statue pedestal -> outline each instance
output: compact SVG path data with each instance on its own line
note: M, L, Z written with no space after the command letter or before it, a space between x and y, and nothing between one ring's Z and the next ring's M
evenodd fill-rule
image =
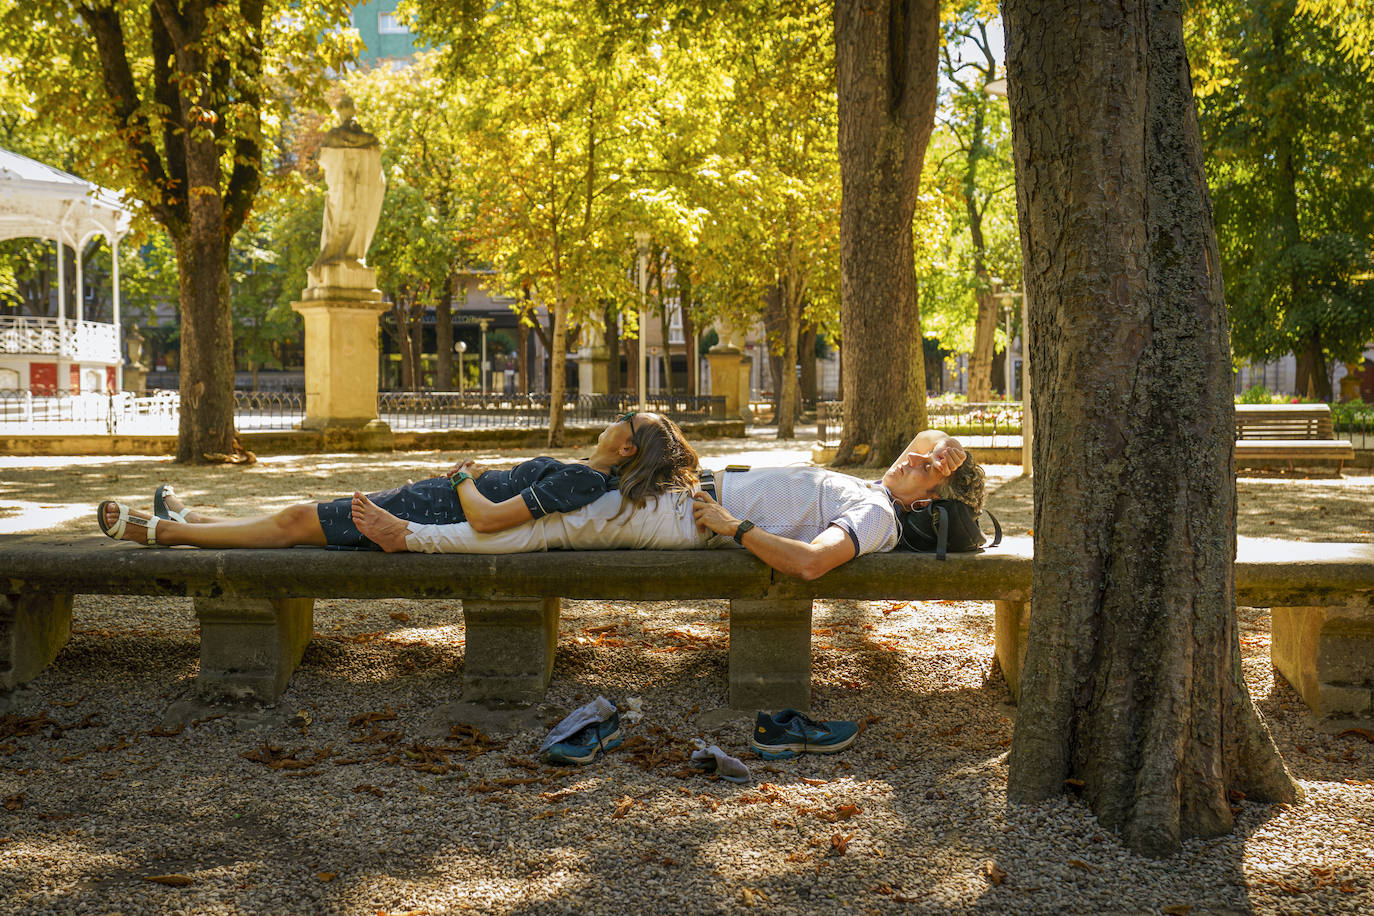
M1360 396L1360 388L1363 366L1357 362L1345 363L1347 374L1340 380L1339 395L1339 401L1343 403L1358 400Z
M358 289L342 290L349 298L330 299L320 298L318 289L310 288L303 295L303 301L293 302L291 307L303 316L305 327L305 364L306 416L301 428L323 431L351 447L363 449L386 449L391 447L391 429L377 416L378 368L378 316L389 308L376 290Z
M727 345L714 347L707 354L713 395L725 397L724 415L727 419L741 418L747 421L751 419L749 404L749 372L752 365L752 358L745 356L736 348Z
M122 385L123 391L139 396L146 394L146 384L147 368L140 365L126 365L123 370L122 377Z
M574 356L578 364L579 395L608 394L609 385L609 354L606 346L584 347Z

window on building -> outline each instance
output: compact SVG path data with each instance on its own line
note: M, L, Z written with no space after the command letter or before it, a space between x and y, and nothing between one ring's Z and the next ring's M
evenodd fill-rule
M408 26L404 21L400 20L394 12L382 12L378 14L378 29L380 34L407 34L411 31Z

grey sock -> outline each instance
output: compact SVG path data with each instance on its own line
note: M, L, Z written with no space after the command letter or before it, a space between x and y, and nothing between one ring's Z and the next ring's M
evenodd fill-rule
M747 783L753 778L749 767L740 760L727 754L716 745L707 745L703 739L697 738L693 740L697 747L691 756L692 765L706 772L715 772L723 779L737 783Z

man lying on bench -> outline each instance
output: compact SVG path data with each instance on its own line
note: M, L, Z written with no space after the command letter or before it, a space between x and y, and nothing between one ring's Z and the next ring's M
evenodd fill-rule
M701 490L688 499L681 491L666 493L619 523L620 497L610 493L584 508L489 535L468 524L428 524L398 517L359 492L353 498L353 519L359 530L385 550L439 553L512 553L553 549L684 548L703 547L712 535L735 541L781 572L811 580L861 554L891 550L897 545L899 515L939 496L957 499L980 511L984 493L984 471L955 439L935 429L919 433L879 481L866 482L839 472L806 466L701 472Z

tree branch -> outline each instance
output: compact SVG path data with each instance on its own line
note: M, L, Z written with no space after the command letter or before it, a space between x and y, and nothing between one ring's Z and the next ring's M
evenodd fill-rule
M180 211L168 205L167 198L170 182L164 164L152 139L151 127L145 115L139 111L139 95L125 52L125 39L117 10L113 8L78 7L78 13L91 31L101 62L103 82L114 113L116 134L123 137L127 148L134 158L135 168L143 172L155 190L154 199L148 202L155 218L174 234L183 230L184 220Z

